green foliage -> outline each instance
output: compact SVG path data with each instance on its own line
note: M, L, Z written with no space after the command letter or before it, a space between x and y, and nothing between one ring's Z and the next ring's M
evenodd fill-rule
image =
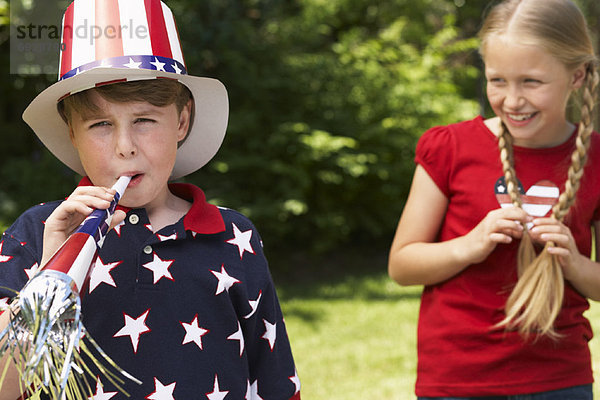
M473 96L479 72L468 62L474 58L476 43L471 39L463 40L454 18L460 17L453 2L442 0L387 0L374 3L369 0L204 0L173 0L168 2L176 16L190 74L220 78L229 90L231 110L228 133L221 151L209 165L184 180L199 184L215 203L240 210L252 218L272 252L290 247L322 252L344 243L365 245L390 240L410 185L416 139L429 127L475 116L479 106L464 95ZM12 77L1 82L3 93L10 93L0 101L4 107L0 175L0 222L6 224L32 204L68 195L77 178L49 156L20 119L20 114L32 97L51 81L52 77ZM6 52L2 52L2 68L7 68Z
M235 29L215 32L212 43L194 43L198 50L226 41L225 48L209 50L211 54L220 54L220 58L211 58L215 74L230 88L231 114L228 136L219 155L206 169L190 178L208 189L209 197L245 212L254 220L270 243L294 246L301 242L304 249L327 250L345 241L370 243L390 238L402 208L412 176L414 147L420 134L431 126L472 117L477 113L477 104L460 96L460 83L476 81L477 71L474 67L456 63L457 57L472 54L477 44L472 40L460 40L448 2L422 2L388 1L373 5L371 1L344 0L322 1L313 0L295 3L270 2L271 7L261 7L265 2L248 2L246 11L237 10L239 14L256 16L235 21ZM198 38L207 27L197 24L187 26L181 36ZM194 15L190 6L186 17L198 21L203 14ZM225 4L221 13L231 13L235 7ZM246 33L230 38L232 31ZM206 21L220 26L224 22Z

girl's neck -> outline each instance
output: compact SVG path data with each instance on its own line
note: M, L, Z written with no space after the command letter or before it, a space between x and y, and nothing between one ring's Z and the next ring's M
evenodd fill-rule
M558 146L566 142L571 136L576 129L575 125L565 120L565 126L551 138L543 142L524 142L514 139L513 144L515 146L529 148L549 148ZM493 117L483 121L486 126L496 137L500 136L502 130L501 123L501 119L498 117Z

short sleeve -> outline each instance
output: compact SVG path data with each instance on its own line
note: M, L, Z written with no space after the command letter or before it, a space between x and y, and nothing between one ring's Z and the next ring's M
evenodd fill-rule
M446 126L438 126L430 129L424 133L418 141L416 149L415 162L422 166L438 187L448 198L449 196L449 178L452 170L455 146L453 136L451 130Z
M0 298L3 302L7 299L14 297L28 280L28 272L37 270L38 264L34 257L26 248L26 243L20 242L9 234L4 234L0 243Z
M38 269L42 254L44 222L48 216L60 202L54 202L32 207L20 216L6 232L0 238L0 299L13 298L22 288L29 279Z

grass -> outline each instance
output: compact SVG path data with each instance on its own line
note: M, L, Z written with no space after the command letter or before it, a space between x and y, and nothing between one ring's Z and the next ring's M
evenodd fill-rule
M361 399L406 400L415 399L414 390L416 362L416 328L421 287L404 288L397 285L388 278L381 259L371 265L377 265L380 272L360 273L349 272L346 277L336 278L323 272L313 271L314 278L301 280L276 279L279 294L302 386L302 400L342 400ZM590 344L592 350L596 380L600 380L600 303L594 303L587 313L597 335ZM594 396L600 399L600 381L594 385Z

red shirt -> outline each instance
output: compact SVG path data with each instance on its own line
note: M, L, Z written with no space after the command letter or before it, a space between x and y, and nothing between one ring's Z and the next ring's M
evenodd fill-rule
M518 333L490 329L503 318L505 302L517 279L516 258L518 243L499 245L484 262L467 267L464 271L441 284L425 287L422 298L418 330L418 369L416 391L418 396L466 396L511 395L559 389L593 382L588 342L592 336L591 326L583 314L590 304L567 281L563 308L555 323L556 330L565 337L555 342L545 337L533 342L525 342ZM448 208L439 233L438 241L446 241L466 234L480 222L488 212L500 206L494 190L503 174L496 137L485 125L481 116L473 120L431 129L424 134L417 145L416 162L422 166L449 200ZM600 218L600 136L594 132L587 164L576 201L565 221L574 235L579 251L589 257L591 250L591 225ZM562 194L576 137L575 133L568 141L556 147L543 149L514 147L516 174L526 192L539 181L548 180L556 185Z

